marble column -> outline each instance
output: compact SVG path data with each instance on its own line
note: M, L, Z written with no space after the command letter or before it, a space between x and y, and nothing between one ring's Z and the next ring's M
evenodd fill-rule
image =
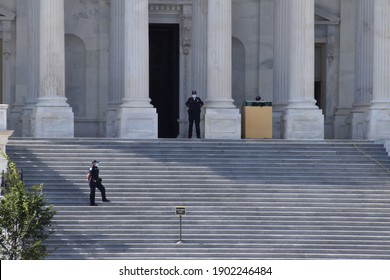
M325 87L326 101L324 113L325 113L324 128L324 137L328 139L334 139L335 133L335 117L337 102L337 87L336 70L339 64L339 55L335 52L336 44L336 25L332 24L327 26L326 58L326 65L325 63L326 71L326 78Z
M106 113L106 137L114 137L118 136L118 131L117 114L123 98L124 90L124 35L124 4L125 0L111 0L111 16L110 37L109 56L110 54L109 63L109 101Z
M152 139L158 137L157 118L156 109L151 105L149 95L149 41L148 0L133 0L124 2L124 93L124 97L118 114L119 132L119 137L138 139L136 138Z
M374 26L374 10L373 1L369 0L358 0L356 3L356 19L355 24L356 32L355 77L355 87L354 102L351 114L351 135L352 139L365 139L367 132L367 125L365 121L366 115L369 109L371 102L373 90L373 46L374 34L373 30Z
M282 117L281 125L282 127L282 138L289 139L324 139L324 118L320 109L315 105L314 92L314 0L296 0L292 1L286 0L275 0L278 2L277 9L285 9L288 4L287 14L288 20L287 34L283 32L276 34L282 42L282 48L288 48L287 53L286 65L288 78L287 79L288 86L283 88L287 89L288 103ZM278 68L280 72L282 68Z
M2 56L1 63L2 61L2 73L3 99L3 103L7 104L11 104L12 100L11 101L12 91L12 66L13 64L12 59L14 54L12 50L13 49L12 44L12 34L13 20L16 15L12 15L12 17L6 20L0 21L0 32L2 32L2 46L0 55Z
M202 59L206 54L206 49L202 54L198 53L196 47L200 42L205 43L205 41L197 37L197 31L199 31L196 16L198 4L194 0L192 4L183 4L180 25L181 32L180 39L181 43L180 52L180 69L181 73L180 78L180 95L179 102L184 105L180 107L180 118L178 119L179 125L179 133L178 138L186 138L188 134L188 115L187 108L184 104L191 94L191 90L197 90L199 95L202 99L206 91L192 84L198 73L196 68L199 63L201 63ZM201 129L202 133L205 129ZM204 87L207 87L204 82ZM199 0L203 2L206 0ZM205 32L206 28L202 31ZM196 60L198 63L194 63ZM202 125L205 122L201 122Z
M40 63L39 67L40 71L40 85L38 101L33 110L32 115L32 129L34 137L50 138L63 137L74 137L74 114L65 97L65 52L64 13L64 0L40 0Z
M0 84L3 88L3 96L11 96L11 59L10 57L12 53L11 50L11 39L12 20L13 22L16 14L8 14L4 16L6 20L0 21L0 32L2 32L2 47L0 44L0 63L3 63L3 71L0 70L0 75L2 75L3 85ZM0 148L2 152L6 153L6 146L8 142L8 138L13 134L14 130L7 130L7 126L8 122L7 117L8 104L0 104ZM7 169L8 162L7 159L0 155L0 172ZM10 103L10 100L2 100L5 102Z
M191 66L191 77L190 88L197 91L198 96L204 100L206 100L207 88L207 4L208 0L193 0L192 17L192 38L191 51L189 60L192 61ZM183 116L183 121L181 126L180 133L183 137L187 137L188 133L188 115L186 106L181 107L181 116ZM191 90L184 92L181 103L184 104L191 93ZM204 110L202 110L201 119L201 133L204 137Z
M233 105L232 92L232 5L231 0L208 0L208 25L207 40L208 44L207 55L207 93L205 119L205 138L216 139L237 139L241 138L241 117L238 109Z
M390 0L377 0L375 1L370 1L370 5L373 5L374 13L373 48L373 85L371 105L366 119L367 125L367 139L373 140L386 139L390 139L390 116L389 112L390 106L390 52Z
M29 44L28 49L29 49L28 64L28 78L27 95L24 106L23 110L22 121L22 137L32 137L32 125L31 121L32 113L34 107L37 101L39 94L39 44L40 46L39 37L39 0L31 0L27 2L28 8L28 26L29 30L28 34L29 38L28 40Z
M281 138L283 134L283 128L281 124L283 114L288 104L288 93L289 81L288 68L289 48L285 46L287 44L289 20L288 14L289 10L289 3L292 1L275 1L274 14L274 56L273 87L274 91L273 96L273 119L272 117L273 125L273 138Z

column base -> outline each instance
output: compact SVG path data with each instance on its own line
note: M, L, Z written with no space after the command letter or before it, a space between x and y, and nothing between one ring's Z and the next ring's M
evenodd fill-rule
M8 142L9 137L13 134L14 131L12 130L1 130L0 133L0 148L2 151L2 152L6 153L6 146ZM7 170L8 164L8 160L4 157L1 154L0 157L0 172L4 170L5 171Z
M32 137L32 119L33 105L27 105L23 108L22 119L22 137Z
M205 117L205 139L241 139L241 116L238 109L226 109L206 108Z
M281 139L282 137L283 132L282 123L282 117L286 108L286 105L283 105L273 104L272 109L272 129L273 133L272 138L275 139Z
M158 117L155 108L141 108L121 107L118 112L118 120L119 130L118 135L120 138L137 139L158 139Z
M390 139L381 139L383 140L378 140L374 142L377 144L383 144L384 147L386 151L388 156L390 156Z
M7 114L8 104L0 104L0 130L6 130L7 128Z
M302 109L296 108L287 108L282 117L282 138L287 139L297 139L324 140L324 118L320 110L316 108L311 109L303 108Z
M355 111L351 112L351 120L350 118L351 124L351 138L354 139L363 139L365 138L367 134L366 120L367 111Z
M32 112L32 121L31 119L33 137L40 138L74 138L74 115L71 107L66 103L65 99L61 99L64 102L60 102L60 99L45 99L43 102L39 101L34 108Z
M339 108L336 113L335 115L334 128L334 139L352 139L351 134L351 117L350 110L349 108L341 109Z
M106 122L105 133L106 137L110 137L113 138L118 136L118 122L117 124L118 109L116 108L108 108L106 112Z
M367 120L366 119L367 129L367 140L371 140L390 139L390 117L388 109L384 108L385 109L370 109L368 113L366 114Z

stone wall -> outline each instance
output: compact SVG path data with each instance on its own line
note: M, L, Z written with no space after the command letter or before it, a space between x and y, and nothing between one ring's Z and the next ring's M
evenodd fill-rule
M75 136L87 136L96 137L115 136L115 129L111 129L112 123L115 127L115 104L109 102L113 99L111 87L110 64L111 0L65 0L65 4L66 80L66 97L74 112ZM359 124L356 124L356 115L351 114L355 100L355 59L356 55L355 20L356 1L348 0L315 0L316 11L320 10L315 19L322 21L315 30L316 34L315 42L323 48L321 75L324 95L323 106L325 138L347 139L365 137L366 132L359 132ZM275 0L232 0L232 95L235 107L240 108L243 101L259 95L266 101L274 101L275 97L273 78L274 66L274 4ZM38 0L1 0L0 8L17 15L16 20L11 20L5 41L4 25L0 24L0 39L2 43L2 84L3 102L10 105L8 112L8 126L15 131L14 136L31 136L30 125L31 108L35 105L38 92L36 85L39 80L32 65L36 59L32 47L37 35L33 27L36 18L29 7L30 3L38 3ZM149 21L159 23L177 22L181 25L180 87L180 111L181 135L185 135L186 123L186 109L183 102L188 96L188 89L196 88L203 99L207 99L207 83L205 51L207 47L206 32L206 1L194 0L172 0L167 6L165 1L157 0L150 0L148 4L154 8L149 11ZM336 24L330 22L336 18L341 20ZM178 10L166 8L179 6Z

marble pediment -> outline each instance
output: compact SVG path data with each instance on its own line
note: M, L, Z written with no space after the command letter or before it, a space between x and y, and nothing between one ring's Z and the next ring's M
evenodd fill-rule
M315 24L318 25L338 25L340 21L340 18L330 13L329 12L317 7L315 7Z
M5 20L14 20L15 16L15 14L11 12L0 6L0 21Z

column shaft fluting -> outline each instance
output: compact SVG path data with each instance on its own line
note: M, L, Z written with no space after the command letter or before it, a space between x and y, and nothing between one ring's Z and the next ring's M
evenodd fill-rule
M207 107L212 108L234 108L232 97L232 87L231 83L232 75L232 29L231 0L212 0L214 1L208 1L208 70L207 89L208 93L207 100Z
M205 138L234 139L241 138L241 117L238 109L233 105L232 92L232 5L231 0L208 0L207 39L207 92L205 120Z
M274 105L286 105L288 101L289 76L288 75L288 48L285 46L288 45L288 29L289 23L288 18L289 6L290 0L281 0L279 1L275 1L275 13L274 52L274 78L273 82L274 92L273 99Z
M133 0L124 2L124 9L125 13L124 18L124 81L124 106L129 107L151 107L149 95L149 39L148 4L148 0Z
M65 53L64 30L64 4L63 0L41 0L40 5L40 90L39 97L47 98L54 97L65 97Z
M367 130L366 138L371 140L382 139L390 139L390 117L389 113L390 105L390 78L390 56L389 52L390 46L390 1L386 0L369 1L374 10L373 39L373 91L370 109L366 116Z
M149 91L149 11L148 0L125 0L124 3L124 62L124 97L117 114L118 132L118 136L122 138L130 138L153 139L158 137L158 126L156 109L150 104Z
M112 0L111 3L111 15L110 38L110 95L109 102L113 104L120 103L123 98L124 90L124 35L124 0Z
M204 12L207 11L207 0L193 0L193 28L192 51L192 77L191 86L193 90L197 90L199 95L204 98L207 90L207 26L207 13ZM190 94L189 92L185 92L186 96Z
M51 138L60 137L74 137L74 115L72 109L66 101L65 92L65 34L64 11L64 0L40 0L40 46L39 53L40 85L38 101L35 106L32 112L32 135L35 137Z
M356 71L355 78L355 95L354 106L361 106L368 105L372 98L373 72L373 42L374 8L371 0L358 0L356 3L356 44L355 67Z
M322 113L315 104L314 93L314 0L275 0L275 57L276 64L274 71L276 96L275 105L277 113L274 118L276 125L280 119L280 137L288 139L324 139L324 119Z
M38 34L39 34L39 0L29 0L28 3L28 12L29 28L29 56L28 91L28 95L26 99L26 103L31 104L36 102L39 94L39 47L40 43Z
M289 87L290 91L289 98L289 102L308 102L314 104L314 23L314 0L296 0L289 3L289 42L290 40L289 49L290 54L289 65Z
M390 5L390 1L386 0L376 0L375 3L374 14L375 12L374 21L374 43L373 62L374 66L373 73L373 102L375 103L384 101L388 104L390 101L390 77L389 79L390 71Z

